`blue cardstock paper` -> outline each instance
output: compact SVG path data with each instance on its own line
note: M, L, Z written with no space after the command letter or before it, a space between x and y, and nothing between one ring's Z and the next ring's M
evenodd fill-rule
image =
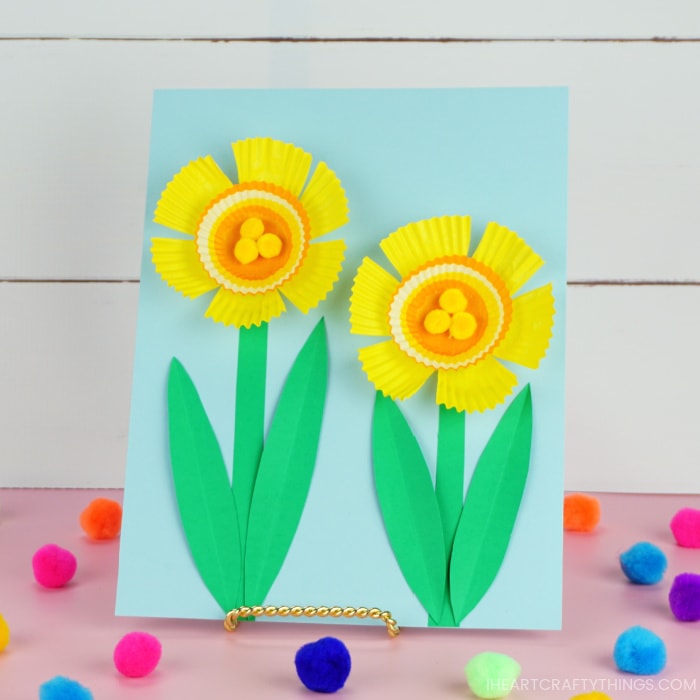
M269 418L294 357L321 315L327 321L330 362L328 393L316 467L307 503L293 543L266 602L272 605L367 606L390 610L401 626L426 626L427 614L405 583L386 536L373 484L370 442L374 387L367 381L357 357L358 349L377 340L349 334L349 300L354 274L365 255L392 270L377 246L388 234L407 223L442 215L461 214L472 216L472 252L489 220L514 229L546 262L522 291L553 281L556 306L554 333L546 356L537 371L514 366L520 385L531 383L535 411L530 474L509 550L493 586L461 626L478 628L557 629L561 623L564 360L566 268L568 96L566 88L491 88L487 89L277 90L163 90L154 94L150 157L116 614L132 616L221 619L223 615L198 576L180 523L169 464L166 389L168 367L174 355L184 363L196 384L222 446L232 446L238 331L203 317L212 295L187 300L161 280L151 263L150 238L173 234L153 221L153 212L166 183L189 161L210 154L235 183L237 174L230 143L244 138L267 136L300 146L337 173L349 200L350 222L324 239L342 238L348 247L340 278L326 300L306 316L293 307L270 323L266 404ZM437 427L434 382L430 381L402 407L432 468L435 462ZM471 469L511 396L503 406L467 418L465 482ZM231 449L222 450L230 469Z

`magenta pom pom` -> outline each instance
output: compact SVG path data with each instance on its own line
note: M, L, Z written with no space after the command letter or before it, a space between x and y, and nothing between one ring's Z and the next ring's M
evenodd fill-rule
M687 507L681 509L675 514L670 523L670 527L678 545L689 548L700 548L700 510Z
M675 577L669 593L669 602L671 610L677 619L683 621L696 621L700 620L700 575L692 573L682 573Z
M60 588L67 584L73 577L77 569L77 560L71 552L54 544L47 544L36 551L32 559L32 567L36 581L42 586L48 588Z
M113 657L115 666L122 675L133 678L139 678L149 675L157 666L160 660L162 649L160 641L153 635L143 632L132 632L125 635L116 645Z

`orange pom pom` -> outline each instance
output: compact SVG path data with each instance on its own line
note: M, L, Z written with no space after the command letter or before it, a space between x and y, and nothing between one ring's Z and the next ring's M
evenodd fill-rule
M118 536L121 530L122 512L122 508L121 504L113 500L104 498L97 498L92 501L80 515L80 525L89 538L97 540L112 539Z
M595 497L590 495L578 493L566 495L564 499L564 512L563 521L565 530L579 532L590 532L599 524L601 512L599 500Z

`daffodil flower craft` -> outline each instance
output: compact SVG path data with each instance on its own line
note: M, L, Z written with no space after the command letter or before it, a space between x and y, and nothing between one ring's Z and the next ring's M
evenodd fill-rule
M527 384L506 409L478 461L464 497L465 414L486 411L502 403L518 383L518 377L503 361L535 369L546 353L551 337L555 310L551 283L517 294L544 262L515 232L491 222L470 256L471 218L464 216L446 216L409 224L386 237L379 246L398 273L398 278L369 258L364 259L355 277L350 306L352 333L377 337L379 341L361 349L358 355L367 376L377 390L373 420L372 447L375 482L386 530L404 577L428 613L430 625L458 626L488 590L499 570L509 542L525 486L529 467L532 427L532 396ZM440 410L435 485L417 440L395 402L413 396L434 373L437 377L436 402Z
M184 166L168 183L157 205L154 221L188 236L152 238L152 262L162 278L185 297L194 298L215 291L204 316L239 330L232 482L228 474L218 441L192 379L177 358L173 358L168 376L168 408L171 464L179 511L192 556L205 585L223 610L261 603L281 568L301 517L314 467L326 394L328 353L324 321L320 320L299 352L282 389L268 431L264 432L268 323L286 310L285 299L305 314L329 294L340 274L345 248L343 240L318 240L348 222L348 203L338 176L323 162L318 163L309 179L313 157L299 147L269 138L251 138L232 144L238 177L235 184L210 156L199 158Z
M348 222L347 200L338 177L322 162L317 165L309 182L305 185L312 162L312 156L300 148L268 138L255 138L233 143L233 150L238 172L238 183L234 184L210 156L198 159L185 166L168 184L157 206L154 221L188 235L189 239L153 238L152 259L157 271L168 284L187 297L194 298L216 289L216 293L205 315L223 324L248 328L266 323L285 310L283 296L305 313L318 305L332 288L338 277L344 256L345 244L342 240L322 241L316 240Z

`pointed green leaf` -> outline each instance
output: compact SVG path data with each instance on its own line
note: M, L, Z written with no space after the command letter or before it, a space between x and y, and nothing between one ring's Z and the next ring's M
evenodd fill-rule
M532 405L530 388L528 384L513 401L503 415L482 453L474 470L455 537L450 562L450 586L452 605L456 619L459 623L478 603L490 587L500 568L506 553L519 509L529 469L532 433Z
M321 319L298 354L285 383L267 435L259 467L251 504L245 555L245 587L247 605L261 604L269 591L282 566L297 529L305 504L314 469L324 409L327 384L328 356L325 322Z
M398 563L408 585L431 617L436 620L440 618L446 585L446 557L442 523L430 474L418 442L400 410L393 400L377 392L374 409L372 431L372 452L376 490L387 534Z
M181 519L191 553L202 580L214 598L225 612L240 604L237 600L241 577L242 558L237 515L226 468L217 439L193 382L180 362L173 357L168 378L168 406L170 453L176 496Z

